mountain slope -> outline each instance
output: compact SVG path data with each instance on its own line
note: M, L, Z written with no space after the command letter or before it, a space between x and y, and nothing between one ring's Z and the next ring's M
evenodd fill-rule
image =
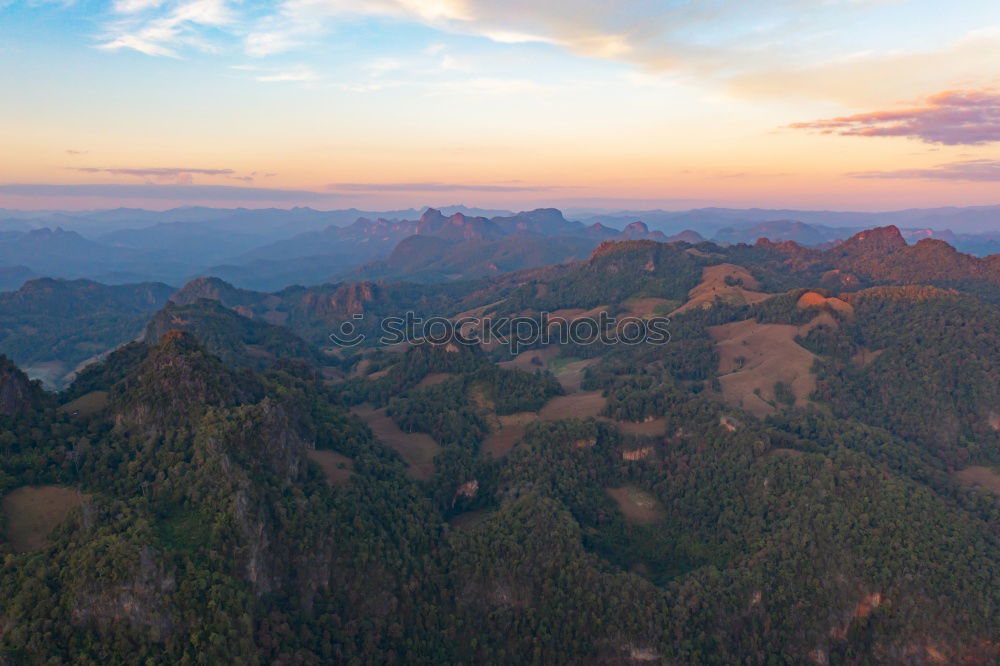
M81 364L137 337L142 331L148 317L165 303L174 288L158 283L109 286L85 280L57 280L44 278L27 282L18 291L0 293L0 351L25 368L30 376L41 379L49 386L61 387L71 380L75 369Z

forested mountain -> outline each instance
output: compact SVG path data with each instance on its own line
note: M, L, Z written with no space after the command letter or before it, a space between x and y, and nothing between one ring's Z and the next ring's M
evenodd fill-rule
M827 251L774 242L724 247L706 242L606 241L583 260L445 284L362 281L255 293L214 278L197 279L173 294L164 286L118 288L45 280L6 298L22 317L58 316L77 323L85 310L114 308L143 335L86 368L62 394L46 393L4 358L0 364L1 483L0 650L10 663L338 663L993 664L1000 658L997 571L1000 560L1000 311L991 259L974 259L927 241L908 247L891 228L867 232ZM347 320L372 334L383 317L412 311L420 316L547 319L574 321L606 314L646 322L669 316L669 342L603 344L600 340L529 340L521 352L467 338L383 347L372 336L357 347L337 348L328 336Z
M166 302L174 288L158 283L109 286L86 280L59 280L43 278L28 281L17 291L0 293L0 352L6 355L36 378L42 379L51 386L62 387L69 381L80 364L97 357L140 335L150 316Z

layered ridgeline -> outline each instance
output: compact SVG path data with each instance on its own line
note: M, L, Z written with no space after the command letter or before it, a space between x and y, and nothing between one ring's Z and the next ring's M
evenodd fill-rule
M138 338L83 371L63 394L46 393L6 360L0 365L0 483L4 557L0 569L0 648L11 662L254 663L995 663L1000 656L996 563L1000 560L1000 396L997 289L989 260L958 258L949 274L939 264L950 250L935 250L923 276L894 272L938 246L900 246L889 228L824 252L767 243L729 248L642 240L603 244L585 261L442 286L371 282L259 293L207 278L188 284L127 339ZM668 345L536 344L516 355L497 345L426 344L332 350L327 334L356 313L373 320L410 309L421 314L582 318L599 315L671 318Z
M497 302L525 284L546 284L562 273L578 273L581 284L571 288L595 294L634 269L645 275L642 265L632 266L616 277L605 275L592 259L568 261L591 253L591 247L608 240L664 239L640 223L631 223L622 233L596 223L588 227L565 220L558 211L545 209L508 217L478 218L459 214L446 217L431 209L419 220L391 223L388 230L378 224L358 223L359 242L385 237L398 248L387 263L373 262L335 282L308 287L294 286L271 293L238 288L218 278L199 278L186 285L171 298L183 306L202 298L214 299L245 316L290 329L311 344L327 347L329 334L345 319L364 313L368 325L379 317L413 310L423 316L452 314ZM663 270L679 273L667 300L683 302L705 266L729 264L742 265L767 292L816 287L849 292L876 285L928 284L962 290L995 303L1000 272L999 256L979 258L959 253L944 242L929 238L908 246L899 229L888 227L862 232L829 250L818 250L787 242L760 241L752 245L717 246L689 232L670 239L657 252L669 256ZM139 336L149 315L163 305L172 291L164 285L147 284L107 287L91 282L42 279L28 282L17 292L0 294L0 350L51 388L63 388L81 364ZM451 280L441 285L395 280ZM544 264L549 267L519 269Z

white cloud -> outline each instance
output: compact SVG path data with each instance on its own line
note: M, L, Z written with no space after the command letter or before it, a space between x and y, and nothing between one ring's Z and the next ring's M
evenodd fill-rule
M183 45L211 51L211 47L200 35L201 29L223 27L235 22L236 16L225 0L188 0L166 4L147 0L125 0L115 8L128 16L109 25L99 48L110 50L132 49L149 55L174 57L178 55L177 49Z
M899 30L877 43L858 41L854 53L840 47L853 42L842 35L844 26L861 25L877 7L880 21L889 24L884 11L905 12L912 0L680 0L637 0L619 4L604 0L562 0L558 3L525 0L283 0L265 13L228 0L114 0L121 20L109 27L103 49L133 49L152 55L176 56L183 47L206 48L205 28L224 28L241 40L248 56L263 57L313 46L332 31L357 18L373 17L421 24L446 33L476 36L503 44L551 44L578 56L629 63L641 72L713 82L741 95L786 96L793 94L854 104L882 95L915 96L929 89L976 85L1000 66L1000 34L988 25L945 47L941 40L922 51L907 42L907 50L899 50ZM446 53L444 42L433 42L423 49L424 56L443 56L438 62L443 69L466 69L467 64ZM387 61L367 68L373 77L392 71Z
M114 10L119 13L130 14L158 7L163 4L163 0L116 0L114 4Z
M542 36L502 30L484 32L483 35L492 41L499 43L512 44L537 42L540 43L559 43L551 38Z

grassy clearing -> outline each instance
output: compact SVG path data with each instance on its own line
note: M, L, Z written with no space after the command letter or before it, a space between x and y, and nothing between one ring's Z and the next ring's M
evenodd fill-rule
M328 483L333 486L341 486L346 485L353 474L353 461L349 458L341 454L328 450L311 450L307 452L307 457L320 466L327 478Z
M512 425L502 427L498 430L489 434L482 442L481 451L482 454L498 459L503 457L511 451L525 434L526 426L522 425Z
M654 523L662 520L665 514L662 505L649 493L633 486L624 486L617 488L605 488L606 492L617 503L627 522L637 525L645 525Z
M543 420L556 420L576 418L588 418L600 416L607 404L607 399L602 395L602 391L581 392L555 397L548 401L539 412L539 418Z
M983 466L971 466L962 470L955 472L955 476L962 485L976 487L980 487L996 494L1000 494L1000 475L996 470Z
M106 408L109 402L109 394L105 391L94 391L83 395L76 399L60 407L61 411L74 415L85 417L91 416Z
M494 417L493 431L484 439L481 448L481 454L495 458L501 458L509 453L516 445L524 435L528 424L538 420L539 416L534 412L519 412L514 414Z
M39 550L46 545L48 536L54 528L66 518L70 511L81 504L87 496L74 489L57 486L26 486L12 491L5 495L0 503L4 515L6 537L17 552L30 552Z
M530 350L519 353L513 360L498 363L499 367L506 369L519 369L531 372L546 367L550 361L556 357L560 351L559 347L553 345L540 349Z
M586 368L596 363L599 359L595 358L591 359L575 360L561 365L553 369L554 374L565 392L577 392L580 390Z
M689 292L687 301L672 313L677 314L690 310L710 306L718 299L737 305L751 304L765 300L772 295L756 291L760 285L745 267L724 263L705 267L703 271L701 282Z
M417 389L421 389L435 386L444 382L456 376L454 373L430 373L421 379L419 383L414 387Z
M638 436L657 437L665 435L667 426L665 416L652 420L640 422L634 422L606 419L601 419L617 427L621 432L632 435Z
M720 358L719 374L724 401L729 405L743 408L761 418L775 411L775 385L780 382L789 388L798 407L806 405L816 386L816 379L811 370L816 356L796 343L795 338L800 332L800 327L781 324L761 324L752 319L708 328Z
M634 297L626 300L621 304L625 309L621 316L624 317L636 317L645 319L655 315L663 314L677 308L681 303L667 299L654 297Z
M442 448L426 433L406 433L401 430L386 412L385 407L374 411L369 407L356 407L352 411L365 421L377 438L385 445L399 453L408 467L408 472L412 477L422 480L430 479L434 472L434 458Z

